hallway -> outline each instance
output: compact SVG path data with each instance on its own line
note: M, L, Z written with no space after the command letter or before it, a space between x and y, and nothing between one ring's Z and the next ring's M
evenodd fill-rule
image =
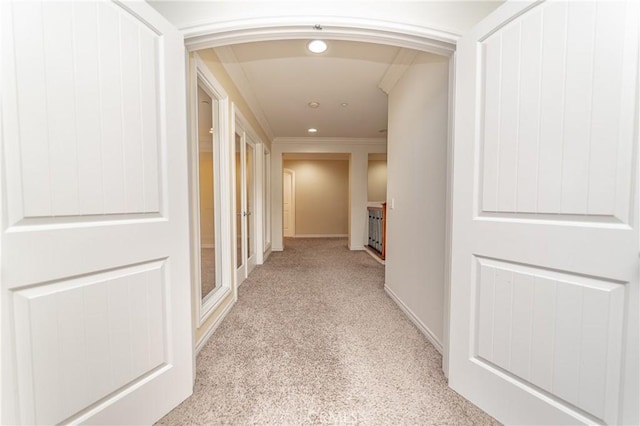
M493 424L494 420L448 388L441 367L442 358L384 292L384 267L362 251L348 251L345 239L300 239L286 239L286 251L273 253L263 266L258 266L240 288L238 302L198 356L196 381L193 395L161 420L157 424L436 424L440 425Z

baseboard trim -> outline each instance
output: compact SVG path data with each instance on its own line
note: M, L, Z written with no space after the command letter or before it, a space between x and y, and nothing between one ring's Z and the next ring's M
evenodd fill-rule
M349 246L349 250L356 251L363 251L365 250L365 246L363 245L352 245L354 246Z
M348 234L297 234L292 238L344 238L348 237Z
M416 326L425 336L440 354L443 354L443 348L442 344L429 329L413 312L385 283L384 289L390 297Z
M221 313L217 320L215 321L211 327L205 334L200 341L196 344L195 351L196 356L208 341L235 304L237 300L232 300L225 308Z
M201 248L215 248L214 244L203 243L202 245L201 243Z
M381 259L379 255L375 252L369 246L365 246L363 250L367 253L380 264L384 265L386 264L385 260Z

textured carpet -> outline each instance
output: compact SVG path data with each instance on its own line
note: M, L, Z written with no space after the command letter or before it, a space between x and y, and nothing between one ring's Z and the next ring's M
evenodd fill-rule
M228 424L285 425L318 424L421 425L448 425L495 424L495 420L448 388L441 367L441 356L384 292L384 268L366 253L348 251L345 239L286 239L286 251L273 253L265 264L256 268L240 289L239 301L197 357L197 378L193 395L161 420L159 424Z

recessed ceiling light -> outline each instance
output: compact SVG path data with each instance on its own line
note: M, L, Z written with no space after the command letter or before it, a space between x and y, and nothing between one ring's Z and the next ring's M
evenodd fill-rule
M316 133L317 131L317 129L315 128L309 128L308 131L310 133Z
M311 101L313 102L309 102L308 105L311 108L318 108L320 105L320 103L315 101Z
M342 107L347 107L349 104L345 102L344 102L340 104Z
M327 45L324 41L320 40L312 40L314 41L310 41L307 45L308 50L312 52L317 54L325 52L327 49Z

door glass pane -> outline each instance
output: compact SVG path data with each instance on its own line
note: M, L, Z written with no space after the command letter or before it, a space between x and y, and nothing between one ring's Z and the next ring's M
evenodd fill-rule
M235 150L236 172L236 221L237 221L236 225L237 233L236 237L237 257L237 268L239 268L243 265L242 236L242 221L243 217L242 200L242 168L241 147L242 139L240 135L236 133L235 138Z
M253 241L252 242L254 229L253 228L254 190L254 149L252 145L246 143L246 167L245 171L246 175L246 193L247 231L247 257L249 258L254 254Z
M198 130L198 177L200 252L200 275L201 295L203 299L216 288L215 233L214 179L214 154L213 117L217 115L216 106L217 101L204 90L202 82L198 79L198 114L197 118Z

